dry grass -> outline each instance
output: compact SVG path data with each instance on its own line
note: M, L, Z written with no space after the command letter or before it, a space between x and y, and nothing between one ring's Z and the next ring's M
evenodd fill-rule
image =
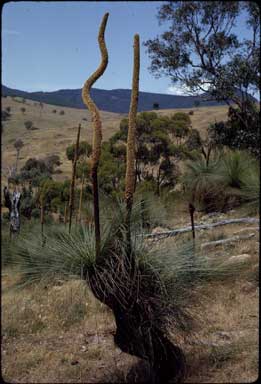
M121 352L114 344L113 339L115 325L112 313L94 298L83 282L76 280L47 287L42 284L19 291L14 287L19 276L14 270L6 269L2 279L2 372L5 380L11 382L40 382L44 383L53 382L75 383L94 382L134 382L133 376L130 376L131 369L138 363L138 359ZM208 257L230 256L247 253L251 256L244 270L235 281L224 284L213 283L207 288L199 288L200 302L194 304L199 306L201 322L194 337L186 342L183 346L188 359L187 383L227 382L252 382L257 378L258 352L258 231L254 238L227 246L219 246L209 250ZM239 230L244 228L244 224L234 224L198 233L197 242L200 243L218 237L229 237ZM191 235L187 234L171 240L176 247L179 242L184 242Z
M9 121L4 122L4 131L2 137L3 148L2 157L2 169L15 163L16 152L13 146L16 138L22 138L25 145L21 150L20 163L21 167L29 157L44 157L51 154L58 154L63 164L61 168L64 174L56 175L57 179L64 179L70 176L71 168L71 162L66 159L65 149L69 145L75 142L76 138L77 127L80 122L82 126L81 139L91 142L92 138L92 126L90 114L88 110L63 107L45 104L41 113L39 105L35 105L35 102L31 100L26 100L26 104L15 101L10 97L2 98L2 110L8 106L11 107L11 117ZM103 124L103 134L104 140L108 139L118 128L123 115L109 112L101 112L101 116ZM32 121L37 130L29 131L25 128L24 122L28 120ZM26 108L26 112L23 114L20 107ZM66 114L60 115L62 109ZM55 114L52 112L55 108L57 112ZM87 121L83 120L84 117Z

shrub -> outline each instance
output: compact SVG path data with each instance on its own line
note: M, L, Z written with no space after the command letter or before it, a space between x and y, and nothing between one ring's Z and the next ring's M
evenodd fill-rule
M36 219L40 218L40 209L38 208L34 208L33 210L32 208L31 216Z
M228 118L226 122L221 121L211 125L208 129L211 137L213 141L216 145L223 146L225 145L231 149L236 150L236 149L249 151L251 154L258 158L260 157L260 118L258 109L255 105L250 103L248 107L246 105L246 112L248 108L252 111L244 114L238 110L231 108L229 109Z
M2 121L5 121L9 119L11 115L10 114L9 112L5 111L1 111L1 115Z
M65 113L62 109L60 112L60 115L64 115Z
M50 173L54 173L54 168L61 165L61 163L59 155L53 154L48 156L43 160L45 163L47 167L50 172Z
M58 111L55 109L51 112L56 113Z
M207 213L213 211L219 211L225 209L227 198L225 191L226 184L224 179L220 172L220 158L211 159L207 166L205 159L201 158L193 161L188 161L186 164L186 170L183 176L183 183L184 183L188 199L193 202L197 209L203 210Z
M3 212L2 216L3 220L7 220L5 221L9 220L9 212Z
M9 105L7 108L6 106L6 110L9 114L11 110L11 107Z
M26 112L26 108L23 107L20 109L23 114Z
M189 110L189 115L194 115L194 111L192 109L190 112Z
M32 130L33 126L33 122L31 121L25 121L24 124L26 129L28 130Z

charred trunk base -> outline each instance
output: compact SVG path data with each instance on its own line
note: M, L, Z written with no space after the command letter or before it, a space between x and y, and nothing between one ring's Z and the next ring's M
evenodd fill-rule
M133 312L130 317L126 314L113 310L117 327L115 336L114 337L115 344L124 352L138 357L147 361L150 366L150 382L155 383L167 383L171 380L177 382L181 381L185 374L185 357L181 349L173 344L160 330L152 326L146 326L146 317L144 313L135 314ZM139 319L138 324L134 321Z
M124 352L135 356L148 362L150 369L150 383L168 383L171 379L171 382L181 382L185 375L185 357L182 350L171 342L164 332L154 325L148 309L143 303L138 300L133 301L133 296L131 293L128 302L124 305L120 305L116 295L107 294L105 285L103 287L103 279L100 275L97 280L97 274L94 273L88 276L90 286L96 298L110 308L114 314L116 325L116 332L114 336L115 344Z

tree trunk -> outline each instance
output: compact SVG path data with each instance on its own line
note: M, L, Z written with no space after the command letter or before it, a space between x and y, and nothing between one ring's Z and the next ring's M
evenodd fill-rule
M18 150L17 149L16 163L16 164L15 174L17 174L18 169L18 165L19 155L20 151Z
M83 192L84 180L84 175L82 175L82 180L80 193L79 206L78 218L78 222L81 223L81 219L82 203Z
M72 176L70 190L69 209L69 234L71 231L72 217L74 206L74 201L75 185L75 181L76 167L78 158L78 154L80 135L81 125L79 124L78 128L76 144L75 148L74 159L72 167Z
M41 202L41 212L40 217L41 229L42 243L42 247L44 244L44 200L42 197Z
M68 203L66 202L65 201L64 215L64 223L66 226L67 222L67 207Z
M192 236L194 241L195 239L195 233L194 220L194 216L195 208L193 204L191 203L189 203L189 211L191 220Z

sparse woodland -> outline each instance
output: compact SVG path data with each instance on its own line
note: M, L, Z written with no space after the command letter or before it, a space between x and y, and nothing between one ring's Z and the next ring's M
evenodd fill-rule
M218 4L215 9L219 18L227 14L227 25L216 26L211 2L202 6L197 2L163 5L158 13L161 20L183 20L183 29L169 30L161 38L145 42L152 62L151 72L161 71L163 66L168 73L194 88L203 86L200 79L211 82L212 96L230 101L226 120L212 121L204 132L193 124L197 110L164 112L155 100L154 111L138 112L140 69L140 36L136 33L133 38L132 89L129 115L118 120L117 128L104 138L106 120L89 93L100 76L105 76L110 56L106 43L106 25L110 22L109 13L105 14L99 27L98 42L101 57L99 66L86 80L82 89L82 99L88 110L91 128L87 141L84 118L74 123L72 140L66 141L63 152L29 157L25 155L27 150L26 137L20 136L12 141L13 165L4 170L8 184L2 203L2 285L2 374L6 382L80 382L166 383L177 382L251 382L258 378L258 254L260 166L258 108L253 100L247 97L248 88L256 84L258 74L250 75L244 56L235 56L229 64L229 73L223 72L221 51L214 50L222 46L227 51L238 46L229 34L229 26L237 11L237 4ZM71 115L66 109L54 109L42 103L32 106L24 100L26 107L17 107L26 131L33 135L40 134L47 109L53 119L65 119ZM256 64L257 10L253 3L246 6L254 33L252 48L247 45L253 69ZM12 200L13 190L21 192L19 209L20 231L11 230L14 207ZM186 73L189 65L195 65L184 52L195 43L200 60L200 68ZM6 135L14 110L13 104L2 110L2 135ZM232 74L237 88L241 89L242 95L231 99L231 78ZM174 38L180 44L174 47L170 69L167 53ZM31 121L30 107L37 110L38 122ZM204 41L206 51L199 42L210 22L210 27ZM203 17L202 30L197 29L196 16ZM64 163L68 164L70 178L64 178ZM217 83L218 71L222 72L223 83Z

